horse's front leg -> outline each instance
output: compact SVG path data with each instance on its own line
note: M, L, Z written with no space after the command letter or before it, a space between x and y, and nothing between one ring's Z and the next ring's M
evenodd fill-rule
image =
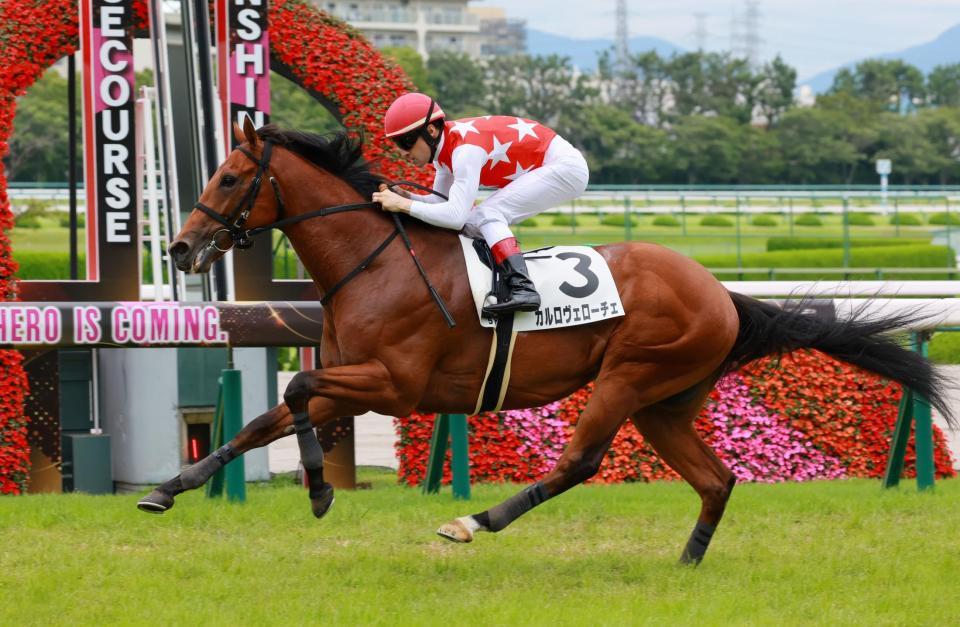
M175 497L182 492L200 487L206 483L217 471L232 460L250 450L264 446L291 433L293 429L293 422L291 413L285 404L281 404L261 415L242 428L235 438L203 459L187 468L180 474L164 483L138 502L138 506L141 510L152 513L161 513L173 507Z
M340 416L360 414L379 407L386 401L396 397L386 369L378 363L347 366L299 373L292 379L285 394L285 403L274 408L250 422L228 443L207 457L184 470L181 474L166 482L138 502L138 508L151 513L162 513L174 506L174 497L185 491L201 487L223 466L247 451L264 446L293 432L295 428L295 414L299 413L302 421L306 417L306 431L298 434L298 441L311 484L311 498L316 516L322 516L332 503L332 488L324 490L325 483L322 478L322 451L310 425L317 426Z
M314 427L341 416L362 414L375 408L391 407L396 405L399 395L385 366L379 360L362 364L299 372L290 382L284 395L285 402L291 413L304 470L308 478L311 508L315 517L320 518L325 515L334 502L334 487L323 480L323 450L314 432Z

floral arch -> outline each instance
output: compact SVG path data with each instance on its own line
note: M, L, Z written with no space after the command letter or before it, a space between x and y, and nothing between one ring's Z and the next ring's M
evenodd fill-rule
M398 65L385 58L358 31L301 0L272 0L269 15L272 69L304 88L339 119L347 129L371 139L365 147L366 160L376 162L380 171L393 179L421 180L424 176L383 149L381 118L393 98L413 86ZM6 53L0 68L0 159L8 153L17 100L57 60L76 51L78 44L78 18L75 0L5 0L0 3L0 46ZM5 350L0 351L0 493L22 493L29 473L28 420L23 414L23 402L27 392L27 381L19 351ZM14 226L4 170L0 162L0 294L7 300L18 297L14 275L17 269L6 232ZM148 12L145 0L133 0L140 32L146 31Z

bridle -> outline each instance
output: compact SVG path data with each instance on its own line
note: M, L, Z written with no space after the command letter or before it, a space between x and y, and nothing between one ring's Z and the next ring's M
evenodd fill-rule
M271 223L251 229L243 228L259 195L263 177L268 174L274 143L265 139L261 159L242 146L236 148L257 165L255 176L245 194L227 217L198 201L194 206L223 226L215 232L207 246L224 253L235 247L239 249L250 249L254 244L253 237L265 232L309 219L339 213L364 209L381 209L381 203L367 202L332 206L285 218L286 210L277 180L270 175L269 179L277 203L279 219ZM333 286L319 301L326 306L337 291L370 265L399 234L402 238L419 272L450 328L455 327L455 322L442 299L430 282L413 248L399 215L390 213L396 226L383 242L355 268ZM412 181L399 181L388 183L390 189L400 185L409 186L434 194L446 200L447 196ZM230 236L230 245L222 249L217 243L217 235L224 232Z

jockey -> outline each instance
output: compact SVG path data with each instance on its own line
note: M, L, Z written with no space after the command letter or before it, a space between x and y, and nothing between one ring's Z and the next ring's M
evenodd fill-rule
M419 166L432 163L436 170L433 189L447 196L447 202L432 194L394 193L383 185L373 197L386 211L403 212L430 224L459 231L466 226L479 230L492 252L510 295L505 301L485 306L484 311L492 315L512 311L534 311L540 307L540 297L531 280L518 244L509 226L580 196L586 188L589 175L587 163L581 153L554 131L534 121L514 116L487 116L446 121L442 109L431 97L419 93L407 93L393 102L385 115L385 132L409 160ZM474 207L480 185L498 188L486 200Z

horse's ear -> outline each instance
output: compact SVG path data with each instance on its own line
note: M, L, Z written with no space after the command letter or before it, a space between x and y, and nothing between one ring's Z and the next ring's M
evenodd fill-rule
M245 138L251 148L256 147L259 140L254 126L250 116L244 116L243 131Z
M238 123L235 120L232 125L233 130L234 138L237 144L242 144L245 140L244 136L243 131Z

